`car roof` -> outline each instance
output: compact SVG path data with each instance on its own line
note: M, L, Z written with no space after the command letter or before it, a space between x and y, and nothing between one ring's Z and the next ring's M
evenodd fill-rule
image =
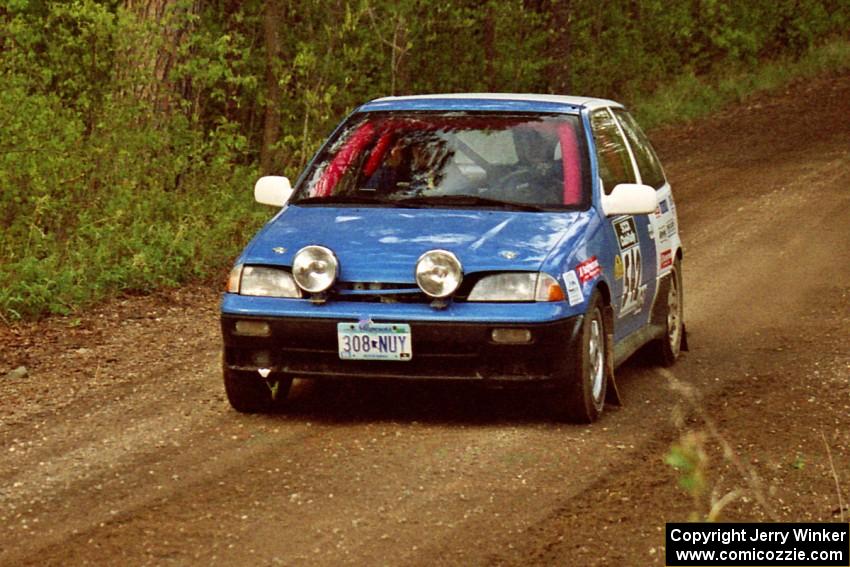
M590 109L609 106L622 107L622 105L614 101L600 98L558 95L509 93L453 93L451 94L433 94L383 97L371 101L358 108L359 112L404 110L491 111L551 112L575 114L584 108Z

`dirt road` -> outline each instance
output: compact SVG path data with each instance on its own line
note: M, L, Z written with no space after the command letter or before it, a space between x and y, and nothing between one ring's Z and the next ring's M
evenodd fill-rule
M758 97L689 128L652 133L675 189L685 247L686 315L692 346L668 376L635 358L617 372L625 407L609 409L601 421L589 427L552 424L537 410L539 395L417 385L335 387L296 383L289 414L245 417L229 409L220 383L216 291L193 288L151 298L126 298L78 316L0 330L0 565L346 565L552 565L663 565L663 523L707 514L712 503L731 493L721 519L850 520L850 101L850 76L794 84L786 91ZM704 480L704 492L694 495L677 486L678 473L663 461L675 441L691 453ZM23 364L26 376L6 374Z

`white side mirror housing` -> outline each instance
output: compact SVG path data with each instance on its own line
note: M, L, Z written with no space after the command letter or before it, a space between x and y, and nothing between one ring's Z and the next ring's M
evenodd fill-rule
M654 189L648 185L628 183L616 185L610 195L602 195L601 204L605 216L648 214L654 212L657 206L656 193Z
M263 176L255 183L254 194L255 199L258 203L280 207L283 207L288 201L293 191L290 181L287 177L279 176Z

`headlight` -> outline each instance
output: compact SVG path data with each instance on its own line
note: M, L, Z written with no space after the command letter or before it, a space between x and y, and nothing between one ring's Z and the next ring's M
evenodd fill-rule
M564 299L562 288L554 278L548 274L532 272L534 273L505 273L487 276L478 281L468 297L468 301L514 302L519 301L559 301Z
M463 277L461 264L453 253L443 250L432 250L423 254L417 261L415 272L416 282L426 295L436 298L444 298L452 294L459 286Z
M322 246L311 245L303 248L296 254L293 260L292 273L295 281L300 288L309 293L320 293L330 288L335 282L338 272L338 262L332 251Z
M242 295L275 297L298 298L302 296L290 273L281 269L258 266L245 266L241 271L241 282L238 287L238 292Z

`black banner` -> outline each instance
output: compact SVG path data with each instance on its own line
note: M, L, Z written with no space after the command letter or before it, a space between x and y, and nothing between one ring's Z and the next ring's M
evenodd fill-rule
M667 523L666 528L666 565L695 567L700 566L791 566L816 567L850 566L850 524L843 523Z
M630 216L613 221L618 240L618 244L621 251L637 244L638 242L638 236L634 219L633 217Z

